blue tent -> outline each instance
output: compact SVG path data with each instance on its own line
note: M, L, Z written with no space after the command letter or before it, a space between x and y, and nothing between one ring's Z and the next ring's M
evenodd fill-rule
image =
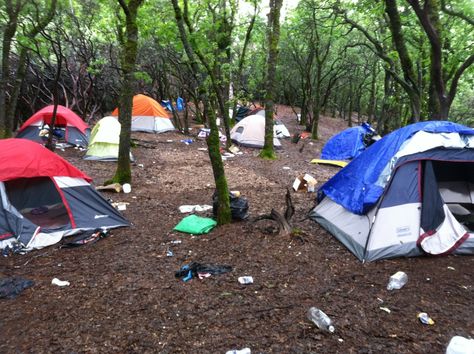
M310 213L310 217L332 234L363 262L387 258L419 256L425 254L435 255L452 254L474 254L474 129L446 121L433 121L413 124L393 132L370 146L318 190L318 204Z
M350 211L361 215L374 205L382 194L387 181L382 179L382 173L389 163L392 158L400 149L403 143L419 131L423 131L433 133L458 133L466 135L474 135L474 129L458 124L446 121L429 121L412 124L397 130L387 135L372 145L324 184L318 191L318 199L322 200L323 196L327 196Z
M347 160L355 158L367 148L364 142L364 137L368 134L374 134L375 131L369 124L365 123L360 126L349 128L334 136L326 143L322 150L321 157L322 159L333 160Z

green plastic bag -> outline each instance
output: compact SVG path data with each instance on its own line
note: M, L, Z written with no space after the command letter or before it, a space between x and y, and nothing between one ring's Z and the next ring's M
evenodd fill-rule
M181 220L174 228L173 230L191 234L205 234L209 232L217 225L216 221L210 218L206 218L195 215L189 215Z

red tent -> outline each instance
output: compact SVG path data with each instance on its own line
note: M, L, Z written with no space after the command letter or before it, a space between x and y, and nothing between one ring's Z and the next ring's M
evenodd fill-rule
M92 181L92 179L84 173L59 156L42 146L27 139L2 139L0 142L0 166L3 166L0 170L0 181L6 181L21 178L45 177L64 176L78 178L82 178L88 181Z
M88 126L79 116L69 109L58 104L54 129L55 128L61 128L64 132L64 141L73 145L87 147L90 131ZM35 141L41 143L43 142L39 134L40 129L46 124L51 127L51 123L54 106L50 105L37 112L32 116L22 125L17 134L16 138L23 138Z
M63 126L70 125L78 128L81 132L85 133L88 126L80 117L71 110L61 105L57 105L57 113L55 123L56 126ZM43 108L28 119L21 127L19 131L21 132L23 130L27 127L41 121L45 124L50 125L53 113L54 105L50 105Z

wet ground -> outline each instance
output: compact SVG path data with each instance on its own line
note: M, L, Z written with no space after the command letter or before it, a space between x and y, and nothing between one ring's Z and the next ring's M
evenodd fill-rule
M188 146L179 141L185 137L175 132L156 135L134 133L134 137L147 143L132 149L137 162L133 167L132 190L130 194L103 192L105 197L116 202L129 202L124 215L134 226L113 231L111 236L96 243L72 249L61 249L57 246L0 259L0 277L19 276L32 280L36 283L14 300L0 300L0 353L224 353L228 350L248 347L255 353L442 353L453 335L474 336L474 257L450 256L387 260L362 264L341 244L314 222L305 217L315 202L315 193L291 192L296 211L291 223L296 232L291 237L275 234L275 223L269 221L251 222L255 216L269 213L272 208L284 211L286 190L300 174L308 173L315 177L320 185L337 171L337 167L313 165L308 162L319 155L324 141L346 126L340 119L323 118L321 124L321 141L300 140L296 145L285 139L277 161L261 161L253 149L242 149L243 154L226 160L225 166L230 188L238 191L249 200L251 220L220 227L205 235L195 236L171 231L184 216L177 208L184 204L212 204L213 181L211 168L204 141L198 140ZM92 177L98 186L114 174L114 163L83 161L81 151L70 149L59 153ZM175 272L190 261L232 266L233 270L229 273L184 282L174 276ZM320 307L333 319L336 329L334 334L323 333L305 318L310 306ZM389 276L399 270L405 271L410 279L401 290L389 292L386 287ZM279 110L280 116L292 134L301 130L290 110ZM431 326L424 325L416 318L420 311L428 313L436 323ZM50 284L54 277L71 282L69 287L61 288ZM245 275L253 276L254 284L240 285L236 278ZM175 256L167 257L167 250L172 250Z

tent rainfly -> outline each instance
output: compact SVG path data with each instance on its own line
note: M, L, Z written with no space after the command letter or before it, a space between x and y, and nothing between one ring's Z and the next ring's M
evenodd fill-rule
M84 157L85 160L105 161L117 161L118 157L121 126L116 117L109 116L103 118L98 121L92 130L88 148L86 155ZM130 158L133 162L133 158L131 155Z
M41 145L25 139L5 139L0 141L0 198L0 249L19 243L25 250L37 249L57 243L64 237L84 231L100 228L109 229L131 225L90 185L91 178L59 156L50 151Z
M321 152L321 158L328 160L349 160L354 158L361 154L367 147L380 138L372 127L367 123L363 123L362 125L354 127L348 128L337 134L327 141Z
M452 253L459 254L474 254L474 129L447 121L418 122L395 131L376 142L335 175L320 188L318 194L319 204L311 211L310 216L338 239L363 262L387 258L415 256L424 254L437 255Z
M157 101L152 98L142 94L138 94L133 97L132 118L131 130L152 133L160 133L175 130L174 126L167 112ZM118 117L119 112L117 107L112 113L112 116Z
M45 107L30 117L20 128L15 138L22 138L31 140L36 142L43 143L43 138L39 135L40 131L46 123L51 128L55 129L56 128L64 131L64 136L62 139L68 144L80 146L84 148L87 147L90 133L90 130L87 124L76 114L71 110L61 105L57 105L57 110L55 122L55 126L51 127L54 105Z

